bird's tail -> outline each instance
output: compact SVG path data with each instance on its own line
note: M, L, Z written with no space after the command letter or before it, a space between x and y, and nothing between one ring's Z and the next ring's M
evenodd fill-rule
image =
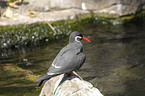
M34 80L34 82L38 82L43 80L47 80L51 78L51 76L46 74L44 75L39 77Z
M45 82L51 78L52 76L46 74L44 75L39 77L34 80L34 82L39 82L40 80L40 83L36 86L39 87Z

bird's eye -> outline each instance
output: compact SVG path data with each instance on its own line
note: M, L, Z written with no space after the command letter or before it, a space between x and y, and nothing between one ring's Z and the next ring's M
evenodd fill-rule
M81 36L76 36L75 39L75 41L79 42L82 38Z
M79 36L78 38L81 39L83 38Z
M78 38L76 39L81 39L83 38L79 36L75 36Z

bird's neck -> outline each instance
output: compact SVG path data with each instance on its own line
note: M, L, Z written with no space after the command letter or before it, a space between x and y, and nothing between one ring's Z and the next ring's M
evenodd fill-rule
M82 51L83 49L83 44L80 42L73 42L75 43L71 43L71 46L73 49Z

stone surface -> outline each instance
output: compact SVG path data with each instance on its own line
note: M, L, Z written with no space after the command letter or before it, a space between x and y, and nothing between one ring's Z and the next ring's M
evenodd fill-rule
M36 12L36 17L31 17L26 13L27 14L22 13L22 14L20 13L9 11L13 9L8 9L10 10L5 12L9 12L11 13L6 13L4 14L9 14L13 13L13 15L11 16L7 15L6 17L1 17L0 21L0 25L10 25L25 24L29 24L37 22L48 21L48 22L51 21L66 20L70 19L74 19L76 15L76 14L80 14L89 13L89 12L78 9L73 9L61 10L60 12L60 10L48 12Z
M7 6L7 1L5 0L0 0L0 16L3 14Z
M65 77L65 79L63 83L58 88L55 93L55 96L103 96L97 88L93 87L93 85L92 84L88 82L72 76L73 77ZM43 87L39 96L54 96L54 90L59 82L63 76L64 75L62 75L52 78L45 83Z
M145 3L145 0L41 0L41 4L39 0L27 0L25 1L29 2L29 8L34 9L32 10L43 11L48 11L54 9L60 9L77 8L82 9L82 3L84 3L87 10L95 10L95 12L116 14L121 15L135 14L135 13L140 11Z
M2 17L0 20L0 25L9 25L18 24L22 24L27 23L25 24L32 23L42 21L55 21L60 20L73 19L76 15L90 13L90 10L94 12L92 13L99 14L104 14L104 13L109 15L112 14L117 16L130 15L135 14L140 11L145 9L145 0L41 0L41 3L40 0L24 0L24 2L20 5L18 9L11 8L11 10L10 11L6 11L4 14L5 16L7 18ZM36 16L30 16L28 12L28 10L31 10L36 12ZM9 16L10 13L6 13L9 12L13 13L12 16ZM2 5L0 5L0 6L2 10ZM7 15L5 15L5 14L9 14ZM5 0L3 1L6 2Z

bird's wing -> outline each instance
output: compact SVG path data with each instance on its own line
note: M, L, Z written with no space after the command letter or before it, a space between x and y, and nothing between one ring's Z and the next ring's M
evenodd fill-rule
M50 75L54 75L58 74L67 73L75 70L80 68L84 62L86 57L85 58L85 54L83 52L79 52L77 49L77 51L70 49L66 51L64 51L60 54L57 55L60 55L56 57L52 64L52 65L48 70L47 74Z

